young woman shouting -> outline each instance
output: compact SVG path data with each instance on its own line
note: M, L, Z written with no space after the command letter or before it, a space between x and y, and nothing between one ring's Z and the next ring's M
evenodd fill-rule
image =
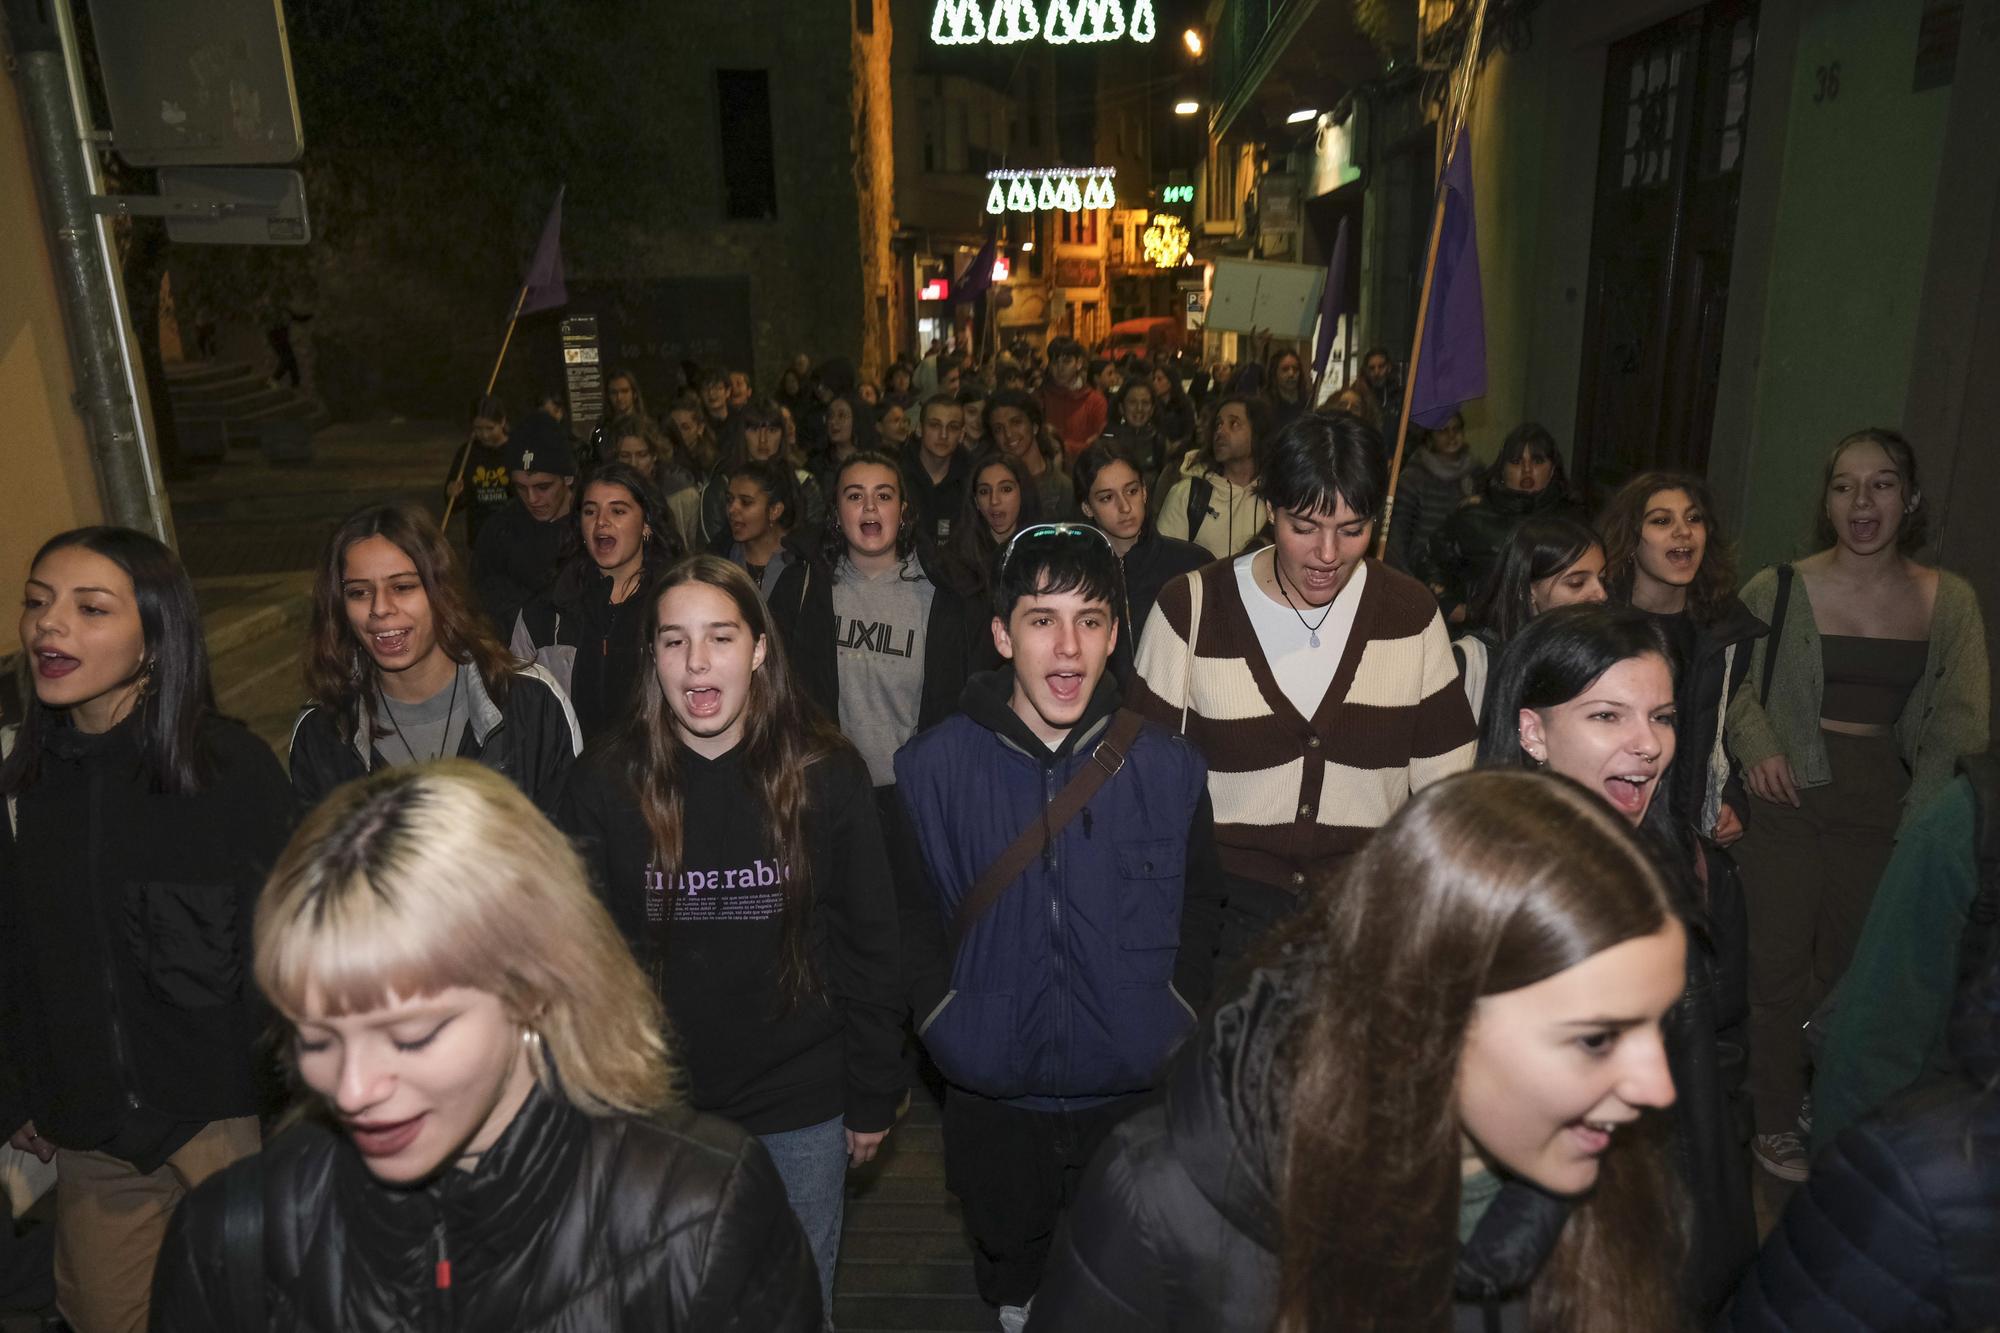
M846 1169L870 1161L892 1124L906 1088L900 1059L902 994L895 895L867 771L858 753L807 704L797 687L765 604L741 567L706 554L683 561L649 594L650 673L634 723L618 743L585 756L565 794L558 822L577 840L614 920L645 965L678 1038L690 1105L738 1123L765 1142L807 1235L828 1303L838 1254Z

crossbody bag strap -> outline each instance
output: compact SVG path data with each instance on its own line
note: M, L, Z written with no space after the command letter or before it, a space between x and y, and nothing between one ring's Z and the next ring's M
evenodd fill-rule
M1787 563L1777 567L1777 589L1770 632L1766 641L1766 653L1758 701L1768 709L1783 628L1795 573L1793 566Z
M1192 675L1203 603L1203 575L1197 570L1188 574L1190 597L1190 626L1183 672L1181 713L1179 731L1184 737L1187 730L1187 718L1191 702Z
M982 874L960 904L953 923L953 950L954 956L973 925L990 910L1009 887L1016 882L1052 838L1068 825L1103 785L1122 768L1144 724L1144 718L1129 709L1120 709L1090 757L1037 818L1033 819L993 864Z

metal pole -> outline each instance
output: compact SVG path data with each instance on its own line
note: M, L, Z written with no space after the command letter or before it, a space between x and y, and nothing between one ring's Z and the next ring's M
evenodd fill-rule
M4 0L4 10L36 178L53 255L56 284L63 307L77 386L77 405L84 420L106 521L150 532L171 544L174 532L155 454L143 372L134 349L111 221L92 212L93 197L103 192L94 135L85 116L74 30L67 1Z

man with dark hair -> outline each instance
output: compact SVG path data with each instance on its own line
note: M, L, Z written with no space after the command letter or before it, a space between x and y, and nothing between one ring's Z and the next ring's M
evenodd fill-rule
M472 553L472 575L479 602L504 643L510 639L519 610L552 584L560 568L565 536L568 532L578 470L567 429L540 412L529 414L508 441L505 460L514 496L505 508L483 527Z
M711 369L701 373L699 391L703 416L711 431L718 441L727 440L732 415L729 376L723 370Z
M1074 456L1102 434L1108 421L1109 405L1105 395L1085 380L1085 352L1075 338L1061 337L1051 341L1048 348L1049 372L1040 392L1044 418L1061 440L1067 456Z
M1121 568L1107 540L1095 528L1048 523L1025 529L1007 546L996 581L990 632L1007 667L971 678L959 712L903 745L895 760L899 810L892 832L906 876L903 929L919 1035L945 1079L945 1171L973 1237L977 1285L1007 1330L1022 1328L1058 1222L1096 1145L1154 1084L1159 1067L1188 1029L1208 990L1219 881L1202 760L1180 737L1121 708L1117 683L1106 668L1120 633Z
M739 410L750 402L754 392L753 383L748 372L738 369L732 369L726 372L727 402L731 412Z
M1164 536L1201 545L1217 558L1231 558L1246 548L1269 521L1269 507L1254 491L1258 454L1270 432L1268 406L1258 394L1230 393L1219 399L1211 415L1207 445L1188 450L1176 469L1178 480L1160 479L1165 492L1156 512L1159 531Z
M1002 389L994 394L986 406L987 438L998 451L1020 461L1034 481L1042 517L1053 521L1073 517L1076 513L1074 493L1068 472L1061 465L1061 443L1051 440L1044 427L1040 400L1022 391Z
M1388 480L1376 432L1352 416L1303 414L1276 435L1256 487L1272 511L1273 545L1213 564L1165 585L1138 648L1135 708L1178 728L1203 751L1211 772L1220 853L1229 892L1219 957L1241 958L1272 923L1296 911L1310 889L1424 785L1472 766L1477 734L1442 618L1428 587L1368 557Z
M951 534L952 523L963 507L971 465L960 447L964 430L964 411L955 396L939 392L923 401L918 435L904 444L900 461L912 491L911 499L917 508L919 530L932 543L941 547Z

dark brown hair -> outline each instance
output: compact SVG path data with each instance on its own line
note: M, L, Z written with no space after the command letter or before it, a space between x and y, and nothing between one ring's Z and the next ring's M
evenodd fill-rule
M745 719L743 763L758 804L764 836L773 856L791 871L783 883L781 996L791 1006L819 991L810 951L811 857L805 838L809 767L850 745L811 705L794 679L775 624L757 588L738 564L709 553L681 559L662 576L648 595L646 646L649 673L660 628L660 608L666 594L678 587L696 582L720 590L734 602L751 637L764 640L766 657L752 677ZM679 740L671 707L656 676L640 692L639 707L627 725L628 771L650 834L654 870L671 896L684 850L684 807ZM660 966L665 931L671 928L671 908L656 925L648 968Z
M1612 601L1630 605L1644 521L1654 495L1677 489L1686 493L1703 516L1706 536L1702 561L1687 591L1687 611L1696 623L1706 625L1716 620L1736 594L1736 566L1733 545L1722 527L1706 480L1691 474L1652 470L1632 478L1607 502L1594 527L1602 537L1606 560L1606 583Z
M823 541L823 556L829 568L837 572L847 557L847 542L839 520L840 495L846 474L859 467L872 466L886 469L893 475L902 510L895 547L898 559L906 559L918 546L917 506L905 472L897 457L883 449L856 449L838 464L827 490L828 520Z
M1272 947L1309 968L1309 991L1278 1058L1286 1072L1279 1333L1449 1329L1461 1175L1460 1123L1454 1102L1465 1038L1479 999L1546 980L1621 942L1651 936L1675 918L1668 884L1604 801L1566 779L1526 772L1478 771L1438 781L1417 795L1352 858L1312 908L1282 930ZM1682 1243L1679 1201L1655 1142L1627 1131L1605 1153L1597 1186L1573 1206L1556 1246L1530 1291L1531 1328L1565 1333L1662 1333L1679 1327L1675 1289Z
M333 716L343 742L352 742L360 725L361 703L374 686L378 670L350 624L343 599L344 559L349 548L372 537L384 537L410 558L430 604L436 641L451 661L475 666L491 702L504 709L515 660L491 632L472 599L459 561L430 513L412 502L392 502L368 506L348 516L327 540L314 578L312 623L305 654L304 673L308 695Z

